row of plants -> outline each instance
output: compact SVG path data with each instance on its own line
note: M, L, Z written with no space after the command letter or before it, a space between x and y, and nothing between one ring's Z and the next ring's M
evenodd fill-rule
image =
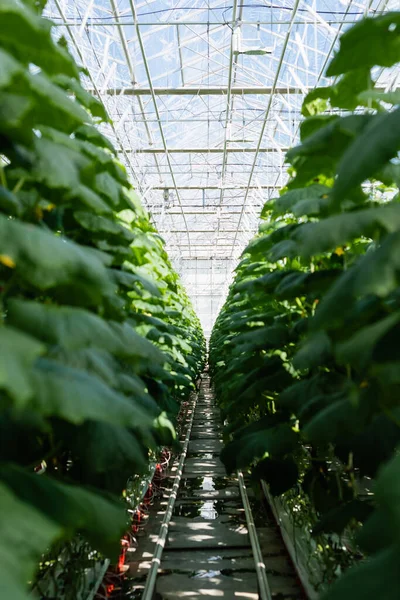
M375 87L375 80L400 62L400 12L362 20L342 35L339 49L327 69L327 76L335 78L332 86L314 89L304 100L299 145L288 151L289 181L279 197L264 204L259 232L244 251L226 302L216 322L210 342L210 362L217 397L228 424L222 457L228 471L249 469L254 479L265 479L272 493L285 499L296 520L311 529L315 537L326 533L327 548L316 542L313 551L328 555L330 584L356 556L369 558L349 569L323 595L324 600L399 598L400 592L398 564L400 553L400 356L399 352L400 318L400 160L400 91L385 91Z
M79 534L95 550L112 559L118 558L121 536L128 526L123 495L129 477L148 474L149 457L164 445L177 444L174 423L182 399L188 396L203 365L204 340L199 321L168 259L163 242L151 224L110 141L98 129L110 122L102 104L81 87L81 71L67 50L65 39L54 42L51 22L42 18L43 0L1 0L0 7L0 462L0 596L17 600L28 599L28 582L33 582L43 553L53 546L59 547Z

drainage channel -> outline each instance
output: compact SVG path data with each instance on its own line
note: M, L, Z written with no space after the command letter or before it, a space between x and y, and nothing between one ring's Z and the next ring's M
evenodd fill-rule
M175 600L185 598L211 597L227 599L242 598L253 600L298 600L305 598L274 522L265 522L265 517L251 490L247 490L245 477L239 472L236 477L227 476L219 455L222 448L222 426L219 411L215 403L209 377L204 375L199 392L188 409L183 434L183 451L172 466L163 486L163 496L152 508L149 522L137 547L131 549L132 558L128 562L130 568L125 587L119 598L128 600L139 598L143 600Z

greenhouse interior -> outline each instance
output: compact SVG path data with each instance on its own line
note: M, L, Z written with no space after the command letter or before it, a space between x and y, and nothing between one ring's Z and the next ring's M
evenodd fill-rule
M400 600L400 4L394 0L0 0L0 600L169 600L209 598L264 600Z

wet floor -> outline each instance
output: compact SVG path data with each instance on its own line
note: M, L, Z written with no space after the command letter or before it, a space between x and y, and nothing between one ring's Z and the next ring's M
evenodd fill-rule
M238 482L235 477L227 476L219 455L222 445L222 426L219 411L216 406L208 377L204 377L196 405L187 456L162 558L157 581L155 600L172 600L205 597L231 599L237 598L258 599L257 580L251 546ZM266 521L267 517L260 509L258 503L252 498L252 506L273 598L285 600L302 598L297 581L276 528ZM129 550L129 571L124 590L118 598L131 599L140 598L151 562L154 547L173 483L177 462L171 466L169 477L165 480L163 497L152 507L148 524L138 540L138 546Z

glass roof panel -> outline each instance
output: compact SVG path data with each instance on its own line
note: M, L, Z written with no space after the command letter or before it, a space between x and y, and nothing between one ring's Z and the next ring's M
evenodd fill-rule
M224 298L234 264L247 242L257 229L258 215L265 201L274 196L286 180L284 158L286 149L297 142L302 100L311 88L331 82L323 75L342 32L366 14L373 15L398 8L398 0L223 0L49 0L45 13L57 24L59 34L66 37L75 56L89 70L84 85L103 100L113 121L113 126L105 127L143 198L198 309L207 333ZM397 83L398 71L377 69L376 78L382 87Z

